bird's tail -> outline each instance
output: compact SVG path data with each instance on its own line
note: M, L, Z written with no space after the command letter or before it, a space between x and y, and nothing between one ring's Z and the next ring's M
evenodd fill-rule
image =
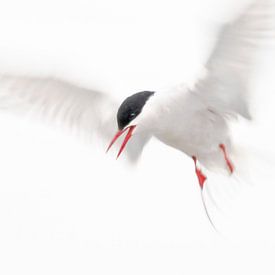
M263 193L274 190L275 178L273 174L275 171L275 156L269 153L247 147L239 147L233 155L232 159L235 167L235 171L227 176L214 173L210 171L205 172L207 175L207 179L201 192L202 201L207 216L215 231L224 236L232 236L232 232L244 232L251 230L255 221L254 216L256 212L261 217L261 213L267 213L267 209L264 209L264 197Z

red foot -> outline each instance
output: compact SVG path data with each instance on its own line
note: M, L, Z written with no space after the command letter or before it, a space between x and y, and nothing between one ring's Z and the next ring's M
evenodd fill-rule
M229 169L231 174L234 172L234 168L233 164L229 158L227 154L226 149L224 144L220 144L219 146L221 149L223 153L224 157L224 158Z
M197 160L195 156L191 157L193 158L195 165L195 171L198 178L199 184L201 188L202 189L203 189L204 183L207 178L197 166Z

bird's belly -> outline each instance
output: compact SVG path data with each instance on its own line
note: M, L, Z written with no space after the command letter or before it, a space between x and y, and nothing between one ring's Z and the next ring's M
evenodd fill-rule
M167 124L167 127L156 134L157 138L164 143L181 151L191 157L196 156L201 163L208 167L215 166L224 166L222 157L219 146L222 143L230 147L230 143L227 124L224 118L208 111L209 112L200 112L187 119L183 120L180 125L175 126L171 124ZM222 161L221 165L217 164Z

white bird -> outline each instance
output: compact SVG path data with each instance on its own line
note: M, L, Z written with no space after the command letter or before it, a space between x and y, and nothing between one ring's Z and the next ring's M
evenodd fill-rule
M198 166L198 161L204 168L225 170L230 176L235 170L234 164L230 158L233 146L229 132L228 123L232 117L241 116L247 119L251 119L249 108L249 83L252 73L257 67L257 56L265 43L275 37L275 29L271 22L275 17L273 0L256 0L250 5L232 22L222 27L215 46L205 66L205 75L196 82L194 86L183 85L166 93L147 91L137 93L125 99L120 106L105 94L79 87L61 80L50 78L31 78L20 76L1 75L0 80L0 106L28 111L37 110L41 113L61 120L70 125L76 126L90 133L97 133L106 138L110 137L116 126L115 118L117 114L118 131L109 145L108 150L123 133L127 132L117 156L119 156L132 136L131 142L126 150L132 159L137 159L147 141L153 136L166 144L183 152L195 161L195 171L202 190L207 177Z

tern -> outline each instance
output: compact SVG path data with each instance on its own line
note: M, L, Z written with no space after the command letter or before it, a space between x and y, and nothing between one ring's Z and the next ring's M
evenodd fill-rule
M44 115L56 118L83 129L90 133L96 133L107 138L111 138L117 126L117 132L108 146L107 152L124 133L125 137L119 150L117 157L125 150L132 160L138 159L146 143L153 137L168 145L188 155L195 165L195 171L201 190L203 190L207 177L202 168L217 169L227 172L228 176L234 174L236 168L230 156L234 146L232 142L229 130L229 121L239 115L250 121L251 117L249 106L250 78L257 67L258 55L263 48L266 42L275 38L275 29L270 22L275 18L274 7L274 0L255 0L249 5L233 21L222 26L215 45L205 65L204 75L197 80L193 85L183 84L166 92L148 91L138 92L126 98L120 105L104 93L90 90L56 78L44 78L4 75L0 76L0 107L4 106L15 110L38 111Z

